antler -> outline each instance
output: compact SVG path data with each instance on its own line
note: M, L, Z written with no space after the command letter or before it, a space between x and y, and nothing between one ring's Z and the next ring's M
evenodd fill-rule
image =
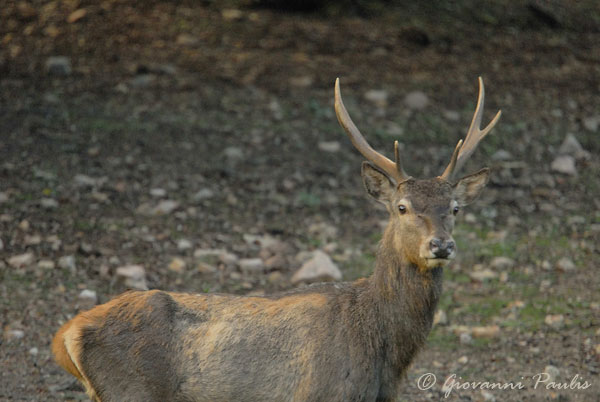
M356 149L367 159L383 170L398 183L406 180L410 178L403 170L399 154L398 141L395 141L394 145L395 163L383 155L374 150L368 143L364 137L360 132L351 119L343 103L340 90L339 81L337 77L335 84L335 107L336 115L340 124L345 130Z
M488 125L482 130L480 129L483 112L485 92L482 78L479 76L479 92L477 104L471 124L464 141L460 140L456 147L451 160L448 166L440 177L445 180L449 180L455 172L459 171L466 161L474 151L480 141L488 134L498 121L501 115L501 110L498 111L496 115Z

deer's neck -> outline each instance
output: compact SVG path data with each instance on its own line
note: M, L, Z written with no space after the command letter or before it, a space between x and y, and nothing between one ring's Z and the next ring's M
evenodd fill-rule
M370 280L374 300L377 307L378 319L382 337L382 351L392 369L402 372L423 345L432 326L433 318L441 292L442 284L442 268L420 270L417 266L406 261L396 246L391 231L385 234L378 251L375 270Z

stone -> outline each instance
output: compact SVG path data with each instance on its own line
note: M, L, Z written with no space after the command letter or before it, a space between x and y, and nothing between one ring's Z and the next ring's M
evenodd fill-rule
M576 267L575 263L572 260L567 257L563 257L557 261L556 266L557 269L566 272L571 271L575 271Z
M468 357L463 355L464 356L458 357L460 358L456 361L461 364L465 364L468 363L469 360Z
M442 114L444 118L450 121L454 122L458 122L460 119L460 113L456 111L450 110L444 110Z
M97 300L97 295L95 291L93 290L88 289L84 289L79 293L78 298L79 300L91 305L92 306L96 304L98 299Z
M556 366L552 365L546 365L544 369L544 373L548 374L549 378L548 379L549 382L555 382L558 378L560 374L560 371Z
M574 157L569 155L558 155L553 161L551 165L551 170L558 173L575 176L577 173L576 166Z
M54 209L58 208L59 204L55 199L49 198L42 198L40 201L40 206L45 209Z
M198 259L214 257L218 257L222 254L228 252L224 249L210 249L200 248L195 250L193 256Z
M18 340L24 338L25 334L23 330L17 329L10 329L5 332L4 337L8 340Z
M193 195L193 201L197 202L211 198L212 198L216 195L214 193L211 189L207 188L203 188L197 192Z
M221 9L221 14L224 20L230 21L234 20L238 20L242 18L243 17L243 13L241 10L237 9L223 9L222 11Z
M496 257L495 257L491 260L490 265L494 270L505 270L512 269L515 265L515 261L511 258L503 256L498 256Z
M35 258L33 253L29 252L26 253L12 256L7 261L10 266L14 268L21 268L29 265L33 263L34 259Z
M318 148L323 151L332 153L337 152L341 149L341 145L339 141L322 141L318 143Z
M264 270L265 266L262 259L258 258L245 258L238 260L238 264L241 270L247 274L260 273Z
M407 94L404 99L404 102L408 108L415 110L420 110L425 108L429 104L429 100L426 94L420 91L414 91Z
M80 20L86 16L87 12L86 8L81 8L76 10L69 14L67 18L67 22L71 24L76 22Z
M582 122L585 129L592 132L597 132L599 127L600 127L600 116L591 116L583 119Z
M58 262L58 266L63 269L68 269L72 271L76 271L76 261L74 256L72 255L66 255L68 256L63 256L59 258Z
M76 174L73 179L74 182L77 187L94 187L98 185L99 180L83 174Z
M167 195L167 191L165 189L161 188L152 188L149 193L152 197L159 198L165 197Z
M498 277L498 274L493 271L489 269L480 269L482 270L478 270L470 272L469 271L469 276L474 280L480 282L485 282L483 281L494 279Z
M238 147L231 146L224 149L223 153L228 159L233 160L239 160L243 159L244 155L244 153L242 149Z
M464 345L468 345L472 343L473 342L471 334L467 332L462 332L461 334L460 332L459 339L460 343Z
M286 259L283 255L279 254L275 254L266 259L264 262L265 267L270 270L276 269L285 268L287 264L287 260Z
M151 215L167 215L171 213L178 208L180 204L176 201L174 200L170 200L166 199L168 200L163 200L158 203L155 207L151 209Z
M45 65L46 70L50 75L61 76L67 76L71 74L72 70L70 58L65 56L52 56L47 59Z
M491 159L495 161L506 161L512 159L512 155L507 151L503 149L498 149L493 155L492 153Z
M184 34L179 34L176 39L176 43L179 45L186 46L193 46L197 44L198 40L195 36L188 34L182 33Z
M500 333L500 327L497 325L491 325L493 326L489 326L473 327L471 330L471 335L475 338L492 338L497 337Z
M0 204L6 203L9 199L9 198L8 194L4 192L0 192Z
M444 310L438 309L434 315L433 321L433 325L447 325L448 321L447 315Z
M54 261L46 259L41 259L43 260L38 261L37 266L41 269L50 270L55 268L55 264Z
M39 349L37 347L33 347L29 349L28 352L31 356L37 356L39 352Z
M212 265L202 262L201 262L197 264L196 268L199 273L204 274L213 274L217 272L217 268Z
M179 239L177 242L177 246L178 250L183 251L191 249L193 246L192 242L190 240L186 239Z
M117 277L123 280L125 285L132 288L142 290L148 290L148 285L147 287L145 268L140 265L127 265L116 268L116 273Z
M584 149L573 134L569 133L566 136L558 150L558 155L569 155L573 157L577 160L588 160L591 156L590 152Z
M33 235L26 235L24 238L23 243L27 246L32 246L39 245L42 241L42 239L40 235L35 234Z
M183 272L186 266L186 262L182 259L178 257L174 257L171 261L168 266L168 269L173 272L179 273Z
M364 98L378 107L383 108L387 106L388 102L388 92L385 90L377 90L373 89L368 91L364 93Z
M342 279L342 275L340 270L327 254L320 250L316 250L311 258L302 265L294 274L291 280L293 285L303 282L311 283L309 282L329 281L333 280L336 281Z
M291 77L289 81L291 86L299 88L305 88L309 87L313 84L314 80L311 76L306 75L304 76Z
M560 329L564 327L564 316L561 314L554 314L556 315L548 314L550 315L546 315L545 320L544 319L545 324L555 329Z

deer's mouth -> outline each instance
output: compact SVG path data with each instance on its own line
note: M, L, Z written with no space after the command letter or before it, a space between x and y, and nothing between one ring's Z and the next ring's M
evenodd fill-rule
M426 263L428 268L442 267L447 265L452 259L452 255L447 257L438 257L426 258Z

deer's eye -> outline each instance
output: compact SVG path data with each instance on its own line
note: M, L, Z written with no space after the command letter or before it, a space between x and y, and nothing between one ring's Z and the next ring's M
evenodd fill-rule
M398 207L398 209L400 213L401 214L405 214L407 211L407 209L405 205L401 204Z
M456 215L459 211L459 207L457 206L456 205L453 209L453 214Z

